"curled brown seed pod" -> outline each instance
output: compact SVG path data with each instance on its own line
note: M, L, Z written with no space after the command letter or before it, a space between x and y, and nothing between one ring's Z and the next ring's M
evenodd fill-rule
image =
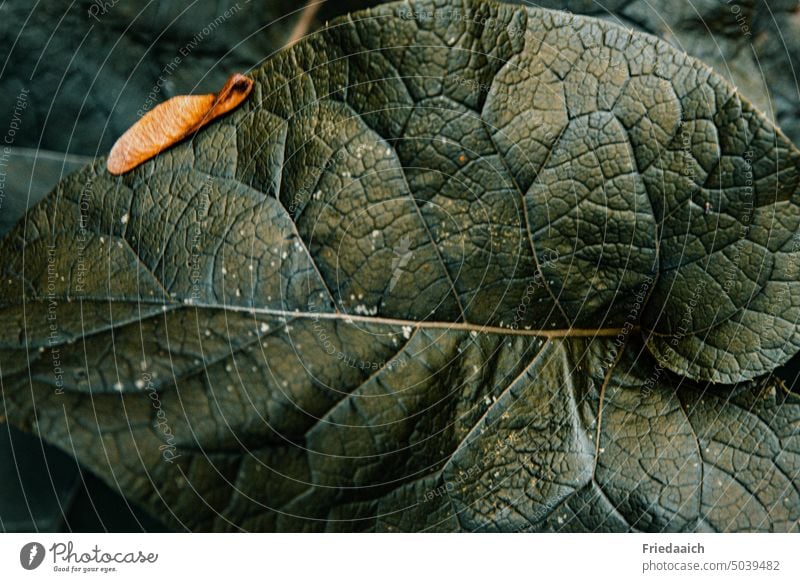
M119 175L129 171L168 148L191 135L215 119L240 105L253 89L253 80L239 73L231 76L218 94L176 96L158 105L127 130L114 144L107 161L107 169L111 174Z

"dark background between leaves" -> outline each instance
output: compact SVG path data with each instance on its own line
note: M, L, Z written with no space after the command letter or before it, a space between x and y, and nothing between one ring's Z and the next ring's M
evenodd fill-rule
M284 46L299 20L303 6L298 0L151 1L146 3L125 0L31 3L15 0L0 5L0 45L5 48L0 71L0 130L10 125L21 90L28 90L26 104L6 167L5 197L0 200L0 236L23 215L25 208L42 198L60 179L98 155L105 155L115 140L137 117L161 77L162 82L152 101L157 103L177 94L215 91L232 71L247 71ZM592 15L657 35L710 64L775 121L792 140L800 144L800 67L793 66L800 61L800 0L669 0L657 3L638 0L526 0L526 4ZM76 463L75 459L35 438L0 423L0 531L165 531L164 526L145 514ZM321 3L310 30L339 14L377 4L381 0L330 0ZM777 372L792 389L800 392L800 357L796 357ZM177 56L181 61L176 67L165 69ZM210 33L202 31L216 21Z

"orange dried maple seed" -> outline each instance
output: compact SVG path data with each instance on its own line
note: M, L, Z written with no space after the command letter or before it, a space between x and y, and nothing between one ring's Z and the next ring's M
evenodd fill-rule
M119 175L129 171L168 148L193 134L213 120L237 107L247 98L253 87L253 80L239 73L232 75L218 94L176 96L160 104L146 114L123 134L113 146L107 161L107 169L111 174Z

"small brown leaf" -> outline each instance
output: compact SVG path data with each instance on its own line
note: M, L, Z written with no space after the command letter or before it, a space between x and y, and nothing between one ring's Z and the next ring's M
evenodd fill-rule
M216 118L232 110L242 103L252 90L253 80L239 73L232 75L218 94L176 96L160 104L145 115L122 135L113 146L107 161L107 169L111 174L119 175L129 171L180 141L193 134Z

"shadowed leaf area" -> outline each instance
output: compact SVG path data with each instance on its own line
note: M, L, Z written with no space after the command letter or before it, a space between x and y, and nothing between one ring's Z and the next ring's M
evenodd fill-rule
M796 530L800 513L800 402L770 372L800 351L799 153L784 135L710 68L659 40L600 20L537 9L469 0L386 4L339 20L254 70L254 91L238 110L122 177L110 176L102 159L62 181L0 244L0 366L5 414L10 422L68 451L115 488L175 529L314 531L777 531Z

